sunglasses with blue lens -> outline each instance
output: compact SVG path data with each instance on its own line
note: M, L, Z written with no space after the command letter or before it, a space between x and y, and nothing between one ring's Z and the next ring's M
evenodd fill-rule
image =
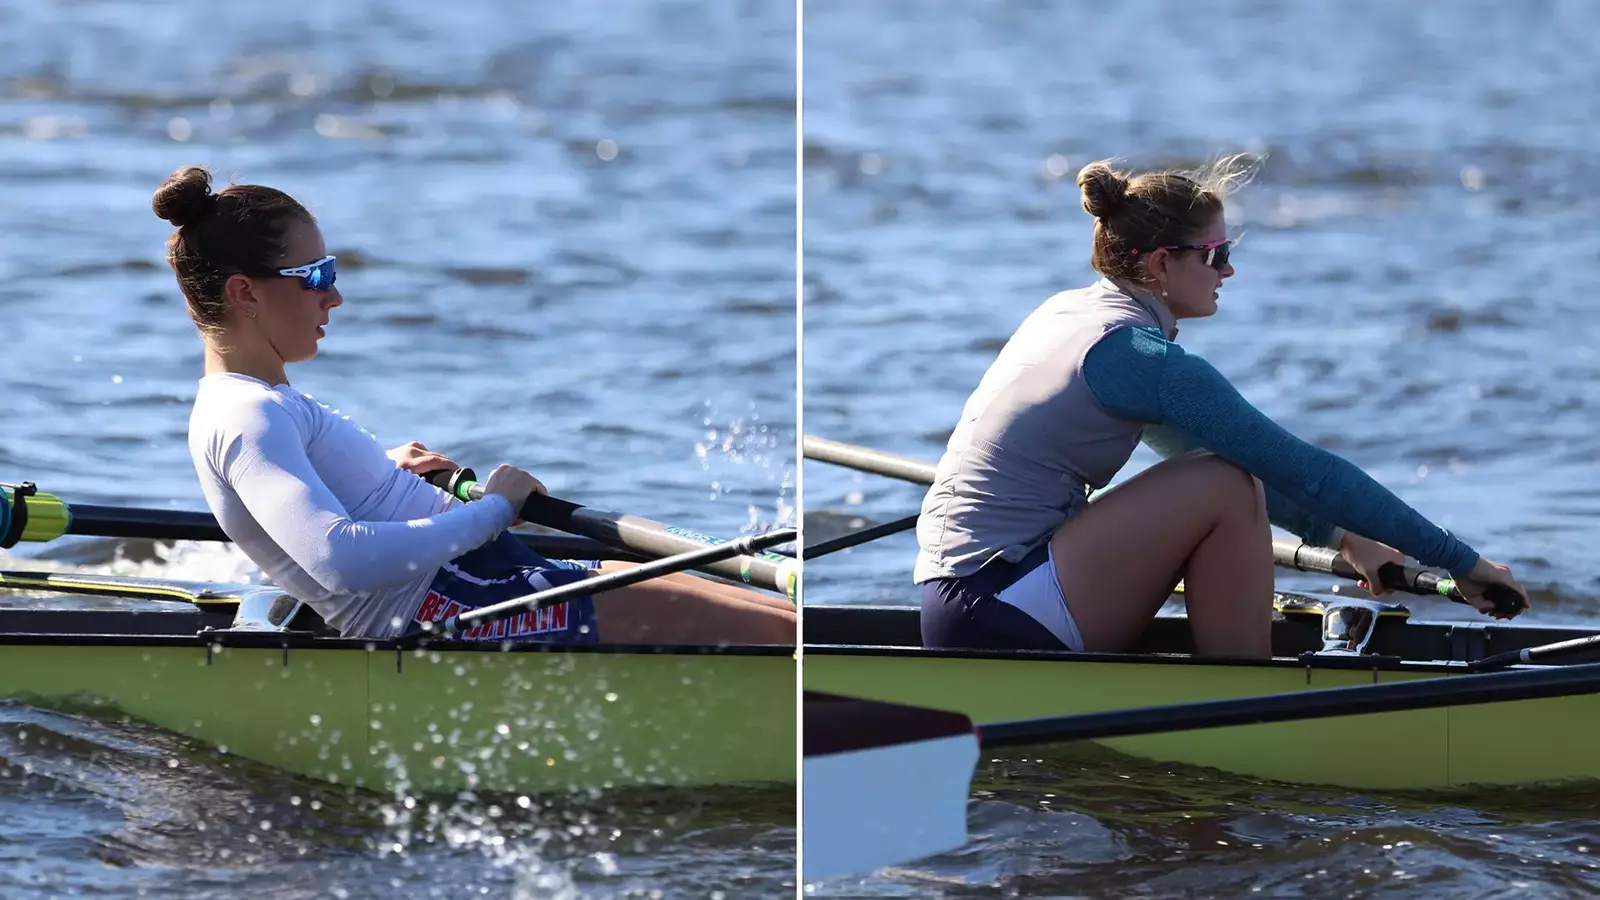
M336 257L329 255L310 264L277 270L276 275L287 277L296 277L300 279L302 287L310 290L325 291L335 284L337 276L335 263Z

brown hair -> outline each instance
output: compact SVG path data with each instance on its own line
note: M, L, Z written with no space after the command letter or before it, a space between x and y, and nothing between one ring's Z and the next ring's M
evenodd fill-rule
M197 166L186 166L173 173L154 193L152 207L155 214L179 229L167 241L168 261L187 300L190 316L203 333L221 328L227 308L224 285L231 274L263 274L280 267L287 249L284 237L292 223L314 223L314 218L298 201L276 189L255 185L231 185L219 193L212 193L210 171Z
M1261 160L1241 154L1221 159L1195 172L1163 171L1132 175L1112 169L1111 160L1094 161L1081 169L1077 178L1084 208L1095 220L1091 261L1094 269L1107 276L1139 282L1143 278L1142 257L1158 247L1190 243L1223 209L1223 201L1230 188L1249 181Z

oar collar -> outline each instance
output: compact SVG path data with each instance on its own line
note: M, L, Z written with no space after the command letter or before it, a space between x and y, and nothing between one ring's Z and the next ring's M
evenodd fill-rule
M63 536L71 525L71 512L66 503L52 494L38 492L35 484L30 481L19 484L0 484L0 549L9 549L21 541L48 541Z

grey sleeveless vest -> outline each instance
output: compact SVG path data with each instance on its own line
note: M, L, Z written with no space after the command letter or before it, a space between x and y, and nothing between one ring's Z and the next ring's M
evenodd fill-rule
M1104 278L1085 288L1057 293L1032 312L1007 342L966 403L923 502L917 528L920 549L914 569L914 582L970 575L998 555L1014 563L1049 538L1060 525L1086 505L1089 492L1104 487L1126 463L1141 438L1145 424L1110 415L1102 410L1082 376L1082 362L1089 349L1106 334L1125 326L1157 326L1170 340L1176 333L1175 320L1164 304L1148 295Z

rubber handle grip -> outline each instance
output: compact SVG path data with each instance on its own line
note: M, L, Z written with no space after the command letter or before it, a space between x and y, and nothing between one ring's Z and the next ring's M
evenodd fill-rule
M1386 563L1379 569L1379 576L1385 586L1399 590L1413 590L1445 596L1455 602L1472 605L1461 591L1457 580L1441 578L1431 572L1423 571L1409 571L1394 563ZM1499 617L1513 617L1528 608L1519 593L1502 585L1490 585L1485 592L1485 597L1494 604L1494 616Z
M471 468L462 467L452 470L435 470L423 476L425 480L455 497L464 501L482 499L482 486L477 481L475 473ZM472 493L476 487L476 494Z

